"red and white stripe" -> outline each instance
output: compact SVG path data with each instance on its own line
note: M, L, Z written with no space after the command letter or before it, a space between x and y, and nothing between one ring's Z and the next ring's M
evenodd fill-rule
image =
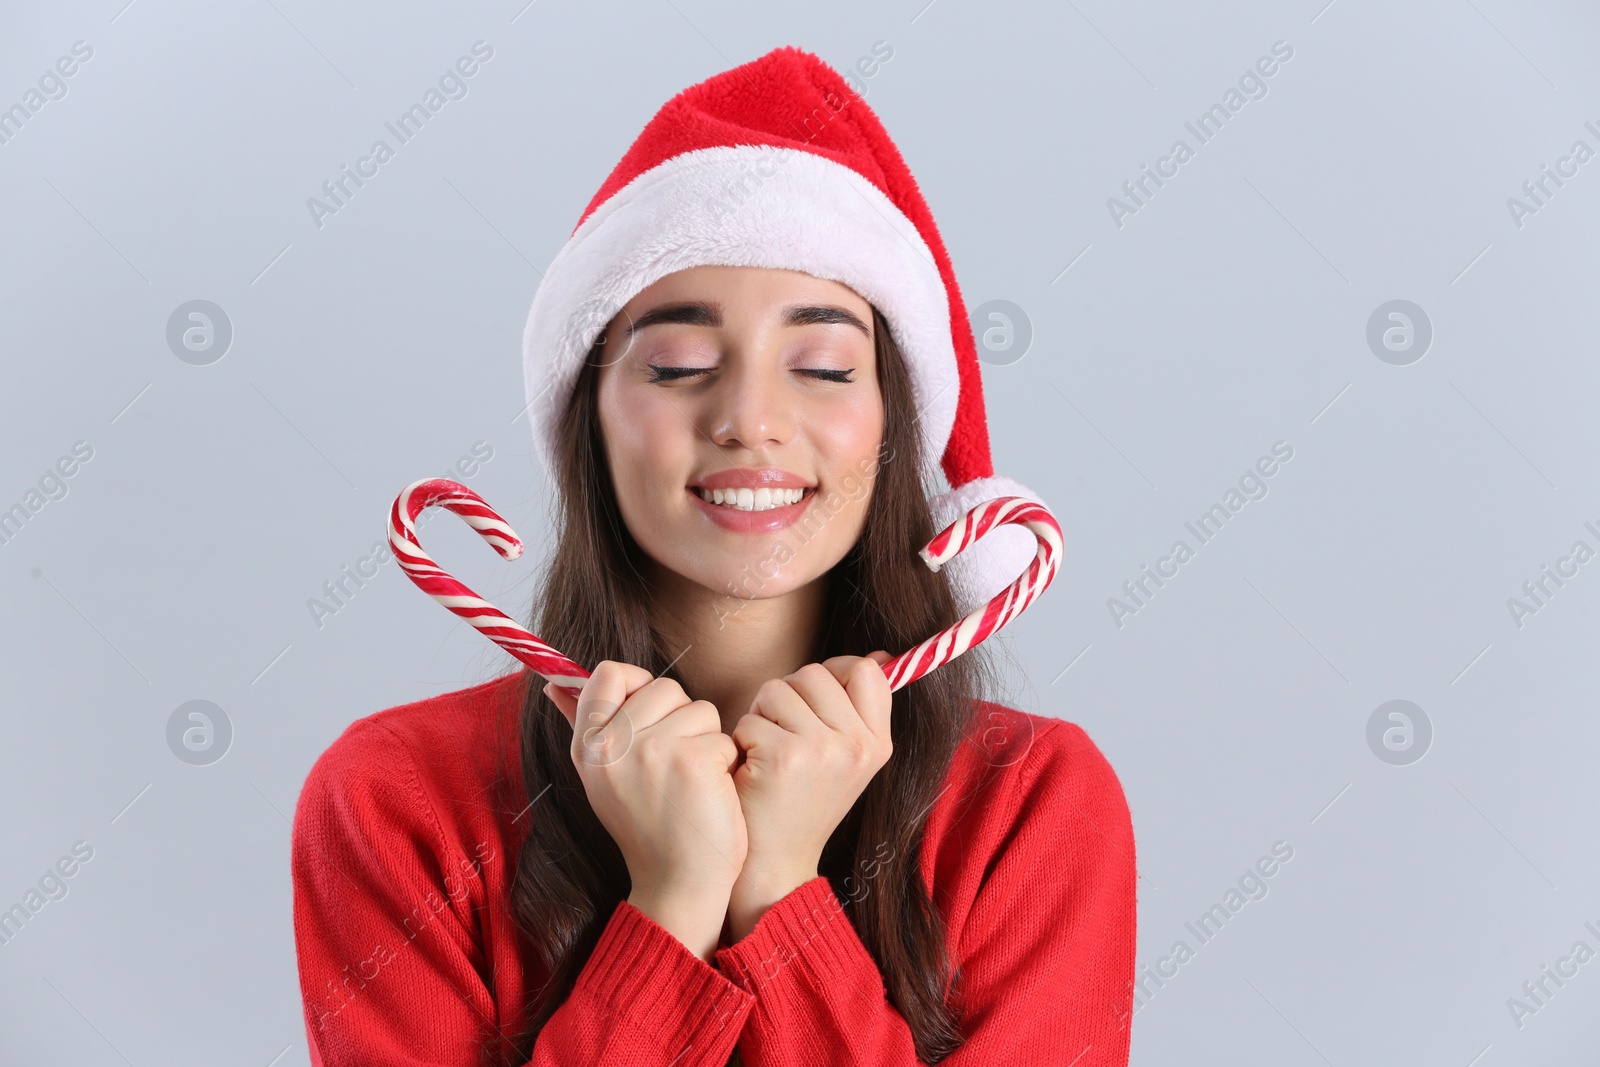
M968 651L1014 620L1041 594L1057 573L1063 538L1057 520L1043 504L1022 496L998 497L974 507L935 537L919 554L935 571L995 528L1005 524L1024 524L1038 539L1036 555L1026 571L1006 589L960 621L882 665L893 690L897 690Z
M470 489L448 479L426 479L409 485L395 500L390 517L390 542L399 564L418 587L543 677L577 696L590 673L539 639L441 568L420 546L415 531L415 519L427 506L443 506L463 518L507 561L520 557L524 546L505 520ZM976 506L937 535L919 554L934 571L995 528L1005 524L1024 524L1038 539L1037 553L1026 572L983 607L882 666L894 692L976 646L1020 615L1052 581L1058 568L1062 545L1060 525L1044 505L1024 497L1006 495Z
M419 544L414 519L428 506L442 506L457 514L482 536L504 559L515 560L523 551L522 542L501 516L468 487L447 479L425 479L408 486L396 499L390 513L389 540L398 563L415 584L441 604L479 630L515 658L576 697L590 673L548 645L438 566Z

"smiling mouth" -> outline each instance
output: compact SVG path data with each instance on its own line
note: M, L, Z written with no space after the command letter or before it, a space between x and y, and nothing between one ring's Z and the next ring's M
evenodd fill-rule
M701 487L690 487L705 502L712 505L745 512L764 511L790 506L801 502L807 494L815 490L802 488L743 488L709 489Z

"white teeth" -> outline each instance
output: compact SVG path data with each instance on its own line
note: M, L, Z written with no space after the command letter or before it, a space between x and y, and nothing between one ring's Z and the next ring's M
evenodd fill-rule
M709 503L745 511L759 511L796 504L803 499L806 490L798 488L763 488L753 490L748 488L711 489L697 488L697 494Z

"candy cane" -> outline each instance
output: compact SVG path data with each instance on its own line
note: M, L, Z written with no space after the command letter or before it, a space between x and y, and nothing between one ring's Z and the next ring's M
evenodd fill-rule
M937 535L919 554L934 571L1001 524L1020 524L1032 531L1039 542L1034 560L1014 583L957 623L882 665L893 692L966 652L1014 620L1040 595L1053 579L1058 569L1063 537L1058 522L1043 504L1020 496L998 497L976 506Z
M400 566L418 587L475 627L519 661L576 697L591 673L539 639L444 570L420 547L415 530L415 518L428 506L440 506L456 513L483 537L505 560L514 560L522 554L523 544L508 524L472 490L449 479L424 479L409 485L396 499L390 513L389 541Z
M389 538L398 563L416 585L448 609L471 624L515 658L572 695L578 695L590 672L548 645L442 569L420 547L414 522L423 509L438 505L458 514L507 561L520 557L524 545L501 516L468 487L447 479L424 479L405 488L391 508ZM1027 527L1039 541L1036 556L1025 573L988 603L912 649L882 664L894 692L968 651L1011 622L1035 600L1056 575L1062 543L1059 524L1044 505L1020 496L995 498L977 506L939 533L919 554L934 572L995 528L1011 523Z

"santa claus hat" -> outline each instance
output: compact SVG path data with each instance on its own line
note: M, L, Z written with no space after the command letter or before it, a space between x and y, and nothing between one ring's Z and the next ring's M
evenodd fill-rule
M786 46L681 91L657 112L586 207L575 229L546 272L533 301L523 340L525 381L537 446L549 464L554 454L556 429L586 354L612 317L641 290L668 274L703 264L792 269L845 284L881 311L908 366L925 454L939 466L950 488L930 501L938 530L978 503L1003 495L1038 496L992 470L979 363L971 328L946 248L910 171L876 115L836 71L810 52ZM1036 539L1022 527L1002 526L945 566L958 601L968 611L1016 579L1036 553Z

